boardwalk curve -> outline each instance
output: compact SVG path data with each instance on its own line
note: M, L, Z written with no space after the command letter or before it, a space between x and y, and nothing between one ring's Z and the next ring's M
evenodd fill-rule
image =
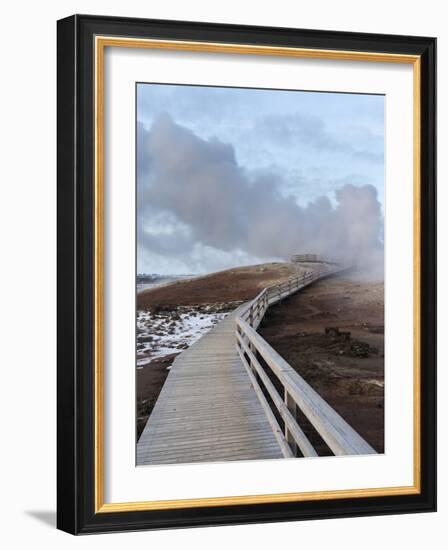
M151 415L143 431L137 446L137 465L153 464L186 463L280 458L284 457L279 440L284 439L280 429L275 433L261 404L254 391L249 377L237 352L235 344L235 316L239 313L237 309L176 358Z

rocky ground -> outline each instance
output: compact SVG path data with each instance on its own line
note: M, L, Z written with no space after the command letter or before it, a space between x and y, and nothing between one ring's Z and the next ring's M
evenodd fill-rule
M258 331L304 379L356 430L379 452L384 452L384 286L382 282L369 282L359 273L351 273L346 275L333 277L315 284L270 309ZM319 450L319 454L328 454L329 450L309 425L305 430Z

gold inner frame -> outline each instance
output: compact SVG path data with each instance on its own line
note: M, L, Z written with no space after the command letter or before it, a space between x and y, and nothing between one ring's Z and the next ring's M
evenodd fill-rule
M368 52L262 46L246 44L231 44L206 42L126 38L109 36L96 36L94 45L95 65L95 259L95 317L94 376L95 414L95 466L94 471L95 498L94 503L95 513L172 509L214 506L327 500L343 498L353 498L419 494L421 490L421 477L420 372L421 367L420 344L420 288L421 254L420 216L421 192L420 160L421 152L421 106L420 89L421 81L421 56ZM104 262L104 51L107 46L129 48L148 48L164 50L193 51L213 53L226 53L377 62L404 63L413 65L413 196L414 203L413 220L413 246L414 254L413 277L414 318L413 389L414 451L413 485L407 486L270 494L115 503L104 503Z

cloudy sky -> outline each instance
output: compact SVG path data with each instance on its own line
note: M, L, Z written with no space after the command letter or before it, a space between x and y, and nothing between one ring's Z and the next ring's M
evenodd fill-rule
M148 84L137 84L137 269L139 273L202 273L240 265L287 258L291 253L312 252L360 258L367 253L381 251L384 190L384 96Z

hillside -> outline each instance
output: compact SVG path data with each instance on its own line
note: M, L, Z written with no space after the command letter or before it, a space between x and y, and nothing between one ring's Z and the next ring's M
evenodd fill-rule
M252 298L265 287L271 285L279 283L306 270L315 270L317 264L271 263L234 268L191 279L179 281L162 286L145 290L137 296L137 310L151 310L157 307L164 306L171 307L200 305L233 302L244 301Z

